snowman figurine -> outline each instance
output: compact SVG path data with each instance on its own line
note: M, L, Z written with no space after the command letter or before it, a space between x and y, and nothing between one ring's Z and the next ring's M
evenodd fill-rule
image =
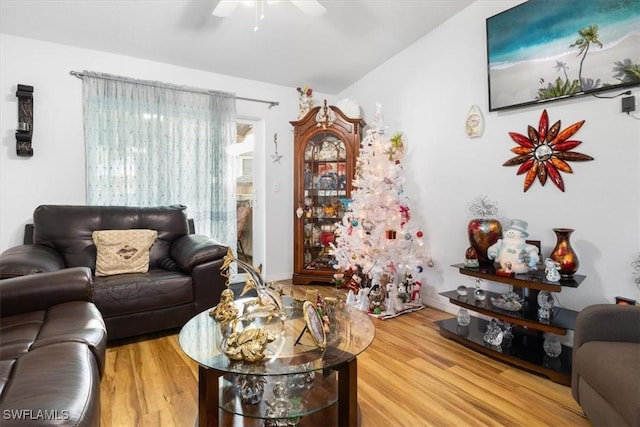
M508 274L520 274L529 272L530 269L534 269L539 261L538 248L533 245L527 244L525 238L529 236L527 229L527 222L514 218L503 234L503 238L498 240L496 243L488 248L487 255L489 259L493 259L500 264L500 272Z
M363 288L361 288L358 294L358 298L356 303L359 310L365 312L369 310L370 301L369 296L371 289L367 287Z
M391 282L386 285L387 293L387 298L385 302L385 313L389 315L394 315L397 313L395 303L397 297L398 291L396 284L393 282Z
M552 259L548 258L544 261L545 267L545 275L548 281L557 282L562 278L559 272L560 264Z

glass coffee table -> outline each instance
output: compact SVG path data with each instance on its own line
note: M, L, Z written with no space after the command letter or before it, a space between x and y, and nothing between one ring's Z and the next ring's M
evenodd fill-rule
M231 360L222 352L220 345L223 339L219 323L212 318L207 310L195 316L185 324L179 335L179 343L184 353L199 364L199 378L198 427L222 425L221 417L226 413L254 419L267 426L294 425L301 419L337 405L337 426L357 426L357 356L371 344L375 335L375 329L371 320L365 313L343 303L337 305L324 350L318 348L309 333L302 333L305 326L301 302L283 297L286 316L281 334L267 346L264 359L253 363ZM246 299L236 301L240 306Z

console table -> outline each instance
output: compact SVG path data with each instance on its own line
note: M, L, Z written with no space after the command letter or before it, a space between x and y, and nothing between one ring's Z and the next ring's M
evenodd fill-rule
M472 288L466 296L459 296L456 290L439 293L452 303L463 308L512 324L514 339L509 347L492 348L483 341L488 321L471 315L471 324L467 327L459 327L456 318L438 321L441 335L454 340L468 347L487 355L546 376L553 381L570 386L571 378L572 347L562 346L561 356L554 358L548 357L543 351L543 333L547 332L565 336L568 330L573 330L578 312L560 307L553 306L551 319L547 322L540 321L537 316L537 295L539 291L561 292L564 287L578 287L586 277L577 274L570 279L564 279L558 282L547 281L542 271L537 270L526 274L517 274L513 276L505 276L497 274L494 266L475 268L465 267L464 264L454 264L461 274L521 288L524 297L523 306L519 311L502 310L491 303L491 298L500 296L500 293L486 291L486 299L481 302L475 300Z
M278 384L289 384L296 377L312 378L312 386L306 389L287 387L287 399L295 399L300 405L296 412L288 414L286 418L303 417L300 425L304 425L305 418L324 410L337 407L337 426L357 426L357 356L371 344L375 335L374 325L366 314L354 308L343 304L339 307L325 350L318 349L306 333L296 345L296 341L305 324L301 304L295 304L288 296L284 301L287 316L284 325L283 333L273 342L268 345L265 359L255 363L232 361L221 350L219 346L222 339L220 325L205 311L197 315L185 324L179 335L179 342L182 349L188 356L199 364L199 404L197 425L201 427L225 425L220 419L226 413L266 421L274 420L268 415L269 402L275 401L274 387ZM264 384L264 392L259 402L251 404L241 398L237 385L239 377L259 377ZM243 304L241 299L235 303Z

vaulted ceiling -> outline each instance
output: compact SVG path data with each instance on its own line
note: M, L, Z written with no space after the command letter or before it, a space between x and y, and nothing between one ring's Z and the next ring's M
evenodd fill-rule
M264 1L264 19L258 21L259 31L254 31L256 7L240 5L231 16L224 18L211 16L218 0L0 0L0 32L8 34L119 54L291 87L307 85L317 91L328 93L338 93L470 4L474 0L319 0L327 9L321 17L308 16L288 1ZM250 2L261 7L263 0Z

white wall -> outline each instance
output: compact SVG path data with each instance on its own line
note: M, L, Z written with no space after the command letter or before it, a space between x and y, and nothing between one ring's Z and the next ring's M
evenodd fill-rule
M297 118L297 93L295 89L195 70L134 58L0 34L0 89L3 95L0 104L0 252L22 242L24 224L31 221L33 211L39 204L85 204L85 173L82 119L82 83L68 72L88 70L203 88L234 92L239 96L278 101L280 105L271 109L265 104L242 101L237 102L238 117L262 121L255 132L263 137L264 144L256 144L255 156L265 161L255 163L256 177L256 192L266 203L256 205L256 217L264 217L265 241L261 244L265 258L257 258L264 263L266 280L290 279L292 272L292 251L293 189L291 179L293 171L292 158L293 133L289 121ZM18 83L34 86L34 134L33 141L34 157L20 158L16 156L15 132L17 121L17 108L16 87ZM278 133L278 150L283 156L280 163L272 163L270 156L274 151L273 134ZM278 193L273 190L278 182L281 188ZM316 94L317 101L327 95Z
M557 297L566 307L578 310L591 303L612 302L617 294L640 300L640 291L634 284L631 264L640 252L640 122L620 112L620 99L606 100L584 97L497 113L488 113L485 35L485 19L519 3L512 1L478 1L341 93L338 98L349 97L359 101L365 113L365 120L371 121L376 102L382 103L386 124L394 131L403 131L409 144L404 166L407 182L404 191L411 201L412 215L422 225L436 266L426 270L425 302L452 312L458 310L437 294L463 284L470 286L474 282L449 265L463 261L468 242L465 228L470 218L468 207L472 200L482 193L499 203L501 217L525 219L529 224L530 238L542 242L543 253L548 256L556 241L552 228L567 227L575 229L571 240L581 262L578 274L587 275L586 279L578 289L564 289ZM536 127L541 113L546 107L552 123L560 119L564 127L583 119L587 121L574 138L584 142L577 150L596 158L589 162L572 162L573 174L563 174L567 190L563 194L549 181L544 188L536 181L527 193L523 192L523 175L516 176L516 167L503 167L501 163L514 156L509 150L515 145L507 134L512 131L526 134L528 124ZM483 138L468 139L463 129L466 116L473 103L479 105L486 119L486 128ZM640 89L634 88L634 95L640 100Z
M383 105L386 121L392 130L405 132L409 151L403 166L407 180L405 192L411 199L412 216L423 226L436 267L425 271L425 302L450 311L456 310L436 294L472 282L449 265L462 261L467 244L468 204L481 193L498 202L502 217L528 220L531 239L542 240L543 252L547 255L555 243L554 227L574 227L572 242L581 260L579 273L588 277L578 289L566 289L558 296L561 303L574 310L596 302L612 302L617 294L640 300L640 290L634 286L631 264L640 251L640 122L620 113L620 99L604 100L587 97L496 113L488 113L484 19L518 3L511 1L478 1L337 96L315 94L318 102L325 96L331 101L347 97L359 101L369 122L377 101ZM81 82L67 72L85 69L173 83L235 92L239 95L280 101L281 105L270 110L263 104L237 102L240 117L262 120L265 145L256 147L256 155L266 159L254 167L265 183L256 189L265 195L266 275L268 280L289 278L292 271L292 132L289 121L297 118L297 92L293 89L132 58L9 36L0 34L0 138L0 251L21 242L23 224L29 221L34 208L41 203L84 203L84 152L82 136ZM543 107L548 110L551 121L561 120L565 126L580 120L587 122L575 136L583 142L579 150L596 158L592 162L572 163L574 174L564 174L566 193L561 192L550 183L542 188L537 181L526 194L522 192L523 177L515 175L515 169L500 166L511 156L508 131L525 132L528 125L536 125ZM34 85L35 112L34 157L29 159L16 158L14 133L17 120L17 83ZM471 104L479 104L487 120L483 138L466 139L463 123ZM271 162L274 131L278 133L278 150L284 156L280 164ZM276 182L281 184L281 192L273 192ZM634 88L634 95L640 100L640 91Z

